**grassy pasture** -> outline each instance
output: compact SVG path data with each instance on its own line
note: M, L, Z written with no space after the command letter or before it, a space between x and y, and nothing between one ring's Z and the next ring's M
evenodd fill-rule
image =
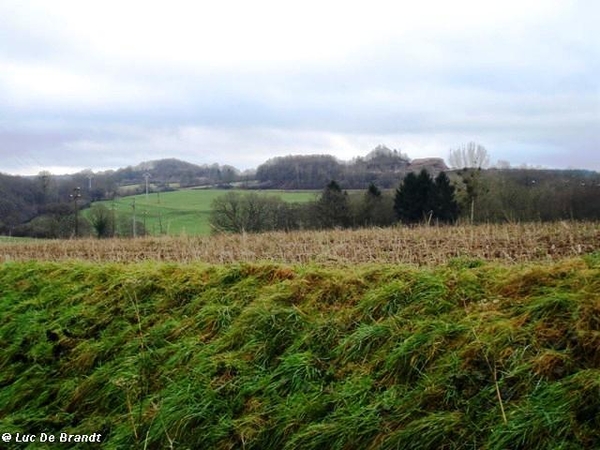
M462 258L427 269L395 264L369 264L345 268L264 263L216 265L163 263L15 262L0 264L0 429L4 433L102 433L102 448L253 449L344 449L349 450L436 449L600 449L600 256L599 252L545 264L506 265ZM5 449L55 448L56 444L3 444ZM90 448L88 443L67 448Z
M279 190L257 191L206 189L185 189L176 191L157 193L149 193L147 198L145 194L118 198L114 201L108 201L96 202L132 218L133 210L132 206L135 201L136 220L145 224L149 234L153 235L166 234L172 236L184 235L191 236L211 234L208 220L212 201L228 192L237 192L241 193L258 192L264 195L278 196L289 202L304 202L314 199L317 194L317 191L285 191Z

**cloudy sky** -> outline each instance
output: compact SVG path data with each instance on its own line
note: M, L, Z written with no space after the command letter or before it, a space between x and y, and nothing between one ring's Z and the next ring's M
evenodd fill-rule
M413 1L242 1L0 0L0 173L33 174L45 169L56 173L117 168L154 159L173 157L199 164L230 164L242 169L253 168L273 156L316 153L332 154L344 161L365 154L380 143L403 151L412 158L435 156L447 158L449 149L474 141L485 146L493 159L552 168L574 167L600 170L600 3L595 0Z

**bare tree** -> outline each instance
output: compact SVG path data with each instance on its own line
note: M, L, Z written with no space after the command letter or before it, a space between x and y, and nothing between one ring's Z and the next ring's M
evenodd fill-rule
M484 189L481 178L481 170L490 166L490 158L489 154L484 146L473 142L471 142L458 148L450 150L449 155L449 162L452 168L460 169L458 172L464 183L466 190L470 211L470 220L473 224L475 217L475 209L476 199L481 196Z
M281 198L253 193L240 194L235 192L229 192L224 195L216 198L212 203L210 218L210 223L214 232L232 232L236 233L251 232L259 232L277 229L285 229L289 227L294 227L293 220L290 216L292 211Z
M483 145L471 142L456 149L451 149L449 153L449 162L451 167L458 169L468 168L483 169L489 167L490 161L490 157L486 148Z
M214 231L229 232L243 232L246 227L241 195L233 192L228 193L213 200L211 207L210 223Z

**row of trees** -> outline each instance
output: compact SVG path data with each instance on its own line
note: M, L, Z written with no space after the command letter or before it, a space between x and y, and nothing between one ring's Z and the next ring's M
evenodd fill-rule
M568 171L534 170L499 170L491 169L483 171L461 171L457 173L458 187L457 197L463 206L466 217L476 223L488 222L545 221L568 220L600 220L600 173L574 170Z
M404 223L412 224L424 221L433 222L451 223L457 220L459 211L453 187L448 178L443 172L434 179L424 169L419 175L409 174L394 194L384 193L376 186L371 183L366 191L350 194L342 189L336 181L329 182L316 199L311 202L300 204L287 203L278 197L254 193L242 194L231 192L218 198L213 202L210 220L213 230L220 232L257 232L275 230L314 229L340 228L374 226L388 226L400 220Z
M495 170L469 167L446 174L442 172L435 179L426 171L407 174L397 189L382 191L372 183L365 191L348 192L341 189L338 183L331 181L313 201L303 204L289 204L277 197L252 193L246 194L230 193L215 200L210 221L216 232L256 232L281 229L281 230L387 226L400 222L407 224L430 223L452 223L461 220L472 223L517 221L600 220L600 174L586 171L516 170Z

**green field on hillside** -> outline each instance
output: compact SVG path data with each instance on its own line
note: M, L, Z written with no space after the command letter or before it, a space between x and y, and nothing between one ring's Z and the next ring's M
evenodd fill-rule
M315 198L317 191L282 191L278 190L260 191L208 189L188 189L168 192L144 194L119 198L114 201L108 201L96 202L102 204L120 214L133 218L133 205L135 201L136 221L144 224L148 233L152 235L166 234L171 235L186 235L190 236L210 234L209 217L212 200L229 192L245 193L250 192L257 192L263 195L279 196L284 200L290 202L306 202Z
M456 259L432 269L380 264L326 268L314 265L240 264L223 265L156 263L16 262L0 265L0 433L101 435L102 448L195 449L432 449L600 449L600 253L573 259L508 266L471 259ZM2 449L90 448L94 445L21 444L4 442Z

